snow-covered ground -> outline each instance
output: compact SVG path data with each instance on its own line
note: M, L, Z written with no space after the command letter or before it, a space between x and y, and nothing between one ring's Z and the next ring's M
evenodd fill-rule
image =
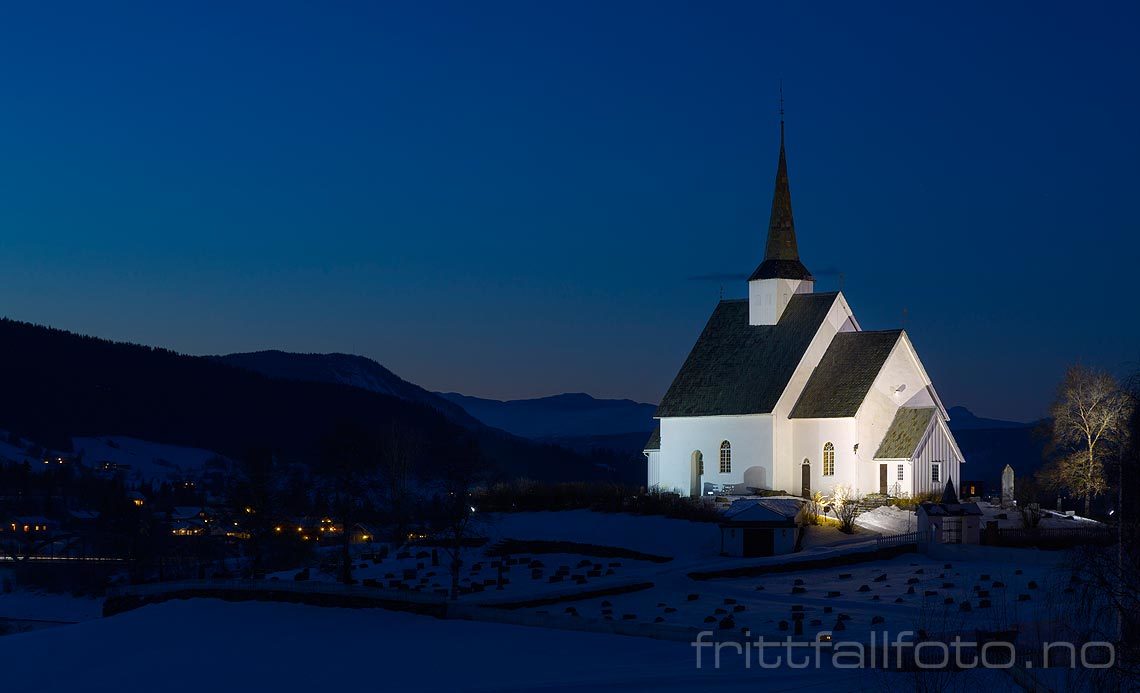
M0 641L0 669L5 690L33 693L54 691L199 693L203 691L312 691L333 688L357 691L390 690L679 690L745 690L790 691L821 685L834 693L875 688L874 672L835 671L824 657L822 669L746 669L741 658L725 653L720 670L712 668L710 650L704 650L701 670L696 668L695 649L688 643L497 624L447 620L374 609L354 610L261 603L230 603L214 600L188 600L152 606L106 619L66 627L9 636Z
M67 622L77 622L101 617L103 600L99 598L87 597L78 597L67 594L49 593L20 589L9 592L0 592L0 620L37 620Z
M0 461L9 461L17 463L22 463L27 462L33 464L38 464L43 461L36 456L28 454L29 447L34 447L28 440L21 440L16 444L9 440L9 432L5 430L0 429ZM46 450L45 454L49 455L56 454Z
M627 632L683 639L704 628L735 637L749 633L775 639L789 634L780 623L792 621L792 604L803 609L805 633L811 636L834 629L841 613L845 615L843 628L862 639L873 627L907 630L935 611L963 628L995 628L997 616L1010 622L1035 620L1046 595L1062 588L1055 581L1066 577L1064 553L1023 550L995 552L980 546L960 559L944 560L917 554L832 568L779 572L748 578L694 580L689 574L762 566L784 567L788 562L837 558L874 549L876 534L867 530L848 536L831 527L811 527L804 550L794 555L762 558L719 557L719 531L716 525L631 515L572 511L503 515L488 525L489 547L503 538L557 540L624 548L673 557L664 562L563 553L517 553L503 570L509 584L497 590L498 558L486 555L486 547L467 550L462 570L462 586L479 585L481 590L460 596L460 604L470 608L560 596L560 603L523 609L521 618L510 617L501 610L465 610L471 618L610 632L619 624ZM403 590L444 599L449 583L447 555L437 550L438 565L432 565L431 548L414 548L409 555L360 559L355 574L356 579L374 581L378 589ZM891 507L869 512L884 535L903 531L914 515ZM602 597L574 599L575 595L608 588L630 588L650 584L650 588ZM311 571L311 580L334 582L336 574ZM270 577L290 581L296 571L285 571Z
M978 503L983 513L983 528L988 520L996 520L1000 529L1015 529L1024 527L1021 514L1016 508L1003 509L998 505L993 505L986 503ZM1039 527L1045 529L1051 529L1071 527L1085 527L1102 525L1098 521L1076 515L1071 516L1042 508L1042 516Z
M168 602L102 620L98 601L17 592L0 597L0 616L81 621L75 625L7 635L0 642L0 670L13 690L311 690L327 686L331 676L350 689L502 690L565 689L796 689L815 684L841 691L913 686L909 679L885 684L882 674L824 669L776 671L744 667L742 659L730 654L722 670L697 669L691 638L705 629L724 639L773 641L793 635L794 614L802 613L804 642L830 630L838 640L866 641L871 631L960 632L1050 622L1068 576L1066 553L962 547L950 558L910 554L887 560L745 577L695 580L690 573L846 556L873 548L876 532L896 533L908 514L894 509L875 511L880 529L847 536L830 527L813 527L805 550L792 556L747 559L720 557L717 525L630 515L571 511L489 516L485 528L491 546L503 539L565 541L622 548L672 558L665 562L569 553L512 555L506 590L494 589L498 570L484 547L468 549L463 568L464 585L485 584L484 591L466 593L449 621L372 609L349 610L274 603L227 603L203 599ZM355 575L389 591L392 582L441 601L448 582L446 554L438 550L439 565L432 566L430 547L399 557L360 556ZM603 597L579 598L587 590L649 584L653 586ZM493 605L556 596L565 599L555 604L507 609ZM1004 691L1010 682L999 674L986 685ZM312 581L335 579L312 567ZM270 577L292 582L294 569Z
M908 533L916 530L916 514L912 511L903 510L893 506L881 506L859 515L855 520L856 527L873 531L885 535Z
M720 550L720 531L716 523L679 520L655 516L643 516L620 513L603 513L586 510L510 513L493 516L487 524L487 535L494 540L505 538L572 541L580 543L622 547L642 553L682 558L717 557Z
M215 452L199 448L176 446L121 436L103 436L99 437L76 437L71 440L76 453L82 452L85 465L94 468L105 462L129 466L126 477L134 481L176 481L198 478L208 460L219 457Z
M625 622L659 626L665 629L708 629L736 637L747 634L778 638L791 634L780 625L793 622L793 605L804 614L804 632L809 637L834 628L843 613L845 637L865 641L871 629L897 631L922 627L931 631L980 628L988 629L1040 620L1043 609L1050 607L1069 574L1061 569L1065 554L1020 550L1010 553L1011 560L1002 562L989 553L972 560L936 560L915 553L888 560L832 568L768 574L756 577L693 581L674 573L658 573L653 589L530 609L533 614L545 615L552 626L561 621ZM935 615L942 623L930 622Z
M856 526L865 529L883 534L896 534L917 531L916 512L903 510L893 506L882 506L861 514L856 519ZM997 521L1000 529L1018 529L1023 527L1022 516L1016 508L1003 509L999 506L980 501L978 505L983 514L982 521L983 528L987 521ZM1039 527L1046 529L1100 525L1097 521L1075 515L1071 516L1048 510L1042 510L1043 515Z

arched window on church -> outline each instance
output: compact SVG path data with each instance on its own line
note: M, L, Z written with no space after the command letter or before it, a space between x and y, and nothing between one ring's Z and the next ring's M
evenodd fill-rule
M723 441L720 447L719 469L721 473L731 473L731 444L727 441Z
M823 459L822 476L833 476L835 472L835 450L834 446L831 442L827 442L824 446L823 451Z

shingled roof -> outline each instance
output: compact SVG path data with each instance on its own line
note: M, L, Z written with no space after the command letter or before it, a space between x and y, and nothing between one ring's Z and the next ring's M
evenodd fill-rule
M814 370L790 414L790 418L840 418L854 416L863 402L875 379L901 334L901 330L857 332L840 333L835 336L820 362Z
M656 417L671 417L754 414L771 412L812 340L835 301L838 293L794 294L776 325L750 325L748 300L726 300L720 302L656 411Z
M907 459L911 458L926 431L935 412L933 407L916 408L902 407L897 412L874 458L879 459Z
M657 425L651 434L643 449L647 451L652 450L660 450L661 444L661 430L660 425Z

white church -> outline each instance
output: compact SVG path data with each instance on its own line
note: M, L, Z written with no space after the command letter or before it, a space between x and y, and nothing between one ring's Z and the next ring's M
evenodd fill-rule
M841 485L861 493L906 497L941 492L949 479L960 489L961 453L948 426L948 415L905 330L863 331L842 292L815 293L813 277L799 259L781 121L781 143L765 256L748 281L748 299L721 300L655 412L660 424L646 445L649 489L695 496L715 494L745 495L778 490L807 497L816 491L828 494Z

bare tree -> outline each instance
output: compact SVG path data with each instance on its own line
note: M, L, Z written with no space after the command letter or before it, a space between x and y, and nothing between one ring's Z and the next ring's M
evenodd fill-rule
M382 443L380 466L380 474L383 480L386 498L392 524L394 537L397 542L404 542L407 538L414 502L411 480L418 460L423 454L423 441L416 431L398 421L393 421Z
M844 486L837 486L830 497L831 508L840 523L840 531L849 534L854 534L854 524L856 517L860 514L859 504L862 499L862 495L852 488Z
M1043 516L1039 500L1039 491L1037 482L1031 477L1027 477L1018 482L1015 489L1016 507L1022 519L1022 527L1026 529L1034 529L1038 527Z
M1044 471L1043 478L1049 485L1066 490L1078 497L1084 497L1084 511L1087 516L1090 512L1092 498L1104 492L1107 487L1104 468L1105 458L1126 443L1128 435L1128 422L1133 406L1132 400L1113 376L1105 372L1078 365L1069 368L1060 387L1057 399L1052 408L1053 424L1053 442L1061 456Z
M352 569L351 543L354 525L367 510L366 506L377 485L376 470L380 460L379 443L369 430L354 422L342 422L326 440L325 454L320 469L331 505L340 522L341 532L341 567L339 579L345 584L353 584Z
M440 466L438 473L439 492L436 496L432 516L432 524L448 555L451 579L450 599L458 599L463 549L473 538L477 537L480 524L473 501L472 490L484 474L477 447L470 445L448 457Z

